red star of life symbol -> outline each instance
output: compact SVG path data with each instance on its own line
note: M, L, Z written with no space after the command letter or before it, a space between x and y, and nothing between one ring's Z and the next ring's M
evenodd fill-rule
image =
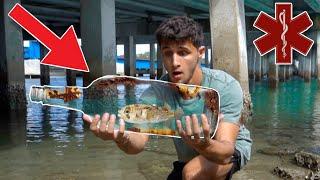
M259 14L259 15L255 21L253 26L258 29L262 31L267 34L260 37L253 41L253 42L261 56L262 56L275 49L275 63L279 65L288 65L292 64L293 49L302 54L306 56L310 50L314 42L313 40L301 34L310 28L313 24L312 20L306 11L303 12L293 18L292 19L293 11L292 3L275 3L275 18L274 18L262 11Z

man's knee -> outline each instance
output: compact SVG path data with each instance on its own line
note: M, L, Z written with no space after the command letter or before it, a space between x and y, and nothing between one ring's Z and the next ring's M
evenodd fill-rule
M185 165L182 172L182 176L184 180L190 180L197 179L195 180L202 179L211 179L213 178L212 174L207 172L208 171L207 166L206 168L203 164L193 161L191 161ZM216 171L218 170L214 167L210 167L211 171ZM213 174L215 174L214 172Z
M195 158L186 164L183 169L182 174L183 179L187 180L198 179L225 179L225 178L227 174L230 170L232 166L232 164L224 165L220 165L209 161L202 157L198 156L199 157Z
M182 172L182 176L184 180L188 180L195 179L195 177L197 173L198 172L195 172L200 170L197 168L191 167L191 164L190 166L188 162L184 167ZM199 172L198 173L199 175Z

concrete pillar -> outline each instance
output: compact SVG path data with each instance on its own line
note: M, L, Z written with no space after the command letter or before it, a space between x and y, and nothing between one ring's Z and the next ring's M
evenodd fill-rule
M154 63L156 59L155 45L154 43L150 43L149 47L150 45L150 72L149 70L150 74L150 79L155 79L155 72Z
M124 44L124 58L125 56L124 65L124 74L128 76L136 76L136 45L134 41L134 37L129 35Z
M293 58L293 64L289 66L288 69L288 79L290 80L292 78L294 69L295 69L295 65L294 64L295 64L295 60Z
M316 44L317 50L316 55L317 63L316 61L317 71L317 76L319 84L320 82L320 31L317 31L316 36L317 42L316 40L317 46Z
M275 63L275 55L274 51L273 51L268 54L269 71L268 75L269 87L274 88L276 88L278 86L279 76L278 67Z
M76 86L76 73L77 71L67 69L66 72L66 78L67 86Z
M280 65L278 66L279 70L278 69L279 73L279 80L283 82L285 81L286 77L285 78L286 70L286 65Z
M209 68L209 56L208 58L209 53L207 52L209 52L207 48L209 47L207 46L205 46L205 67Z
M312 48L310 52L308 53L311 53L311 75L312 77L316 77L316 52L315 48Z
M267 76L268 72L268 56L266 55L261 57L262 65L262 78L266 76Z
M254 48L254 52L255 56L254 57L255 65L254 70L255 68L255 79L256 81L260 81L262 76L262 58L256 48Z
M115 20L115 0L104 0L96 1L80 0L80 4L81 20L80 24L81 26L81 30L82 48L88 64L90 71L89 73L84 73L83 81L85 86L89 85L92 81L104 75L111 74L116 74L116 43Z
M289 80L290 78L290 69L292 65L288 65L286 66L285 67L285 80Z
M43 85L49 85L50 83L50 66L46 65L40 65L40 84ZM47 55L48 51L48 49L41 44L40 47L40 58L41 60Z
M213 69L214 65L213 60L213 51L211 46L208 46L209 51L208 54L209 56L210 54L209 63L209 68L212 69Z
M255 68L254 52L254 48L256 47L252 46L248 46L247 51L247 58L248 68L249 78L251 79L255 79L255 78L254 75L255 77L254 71L255 73L254 66Z
M163 66L163 63L161 55L161 51L159 45L157 47L157 79L160 79L163 74L165 74L165 70Z
M311 78L311 55L310 53L305 57L303 59L304 63L302 64L304 64L303 69L304 67L303 71L303 75L304 79L306 82L310 82Z
M209 3L210 7L209 11L210 11L211 40L212 43L214 68L223 70L227 72L237 79L240 83L244 92L249 93L248 71L247 60L246 35L244 4L243 0L210 0Z
M0 64L0 112L8 112L8 110L18 110L24 112L26 108L25 85L24 68L23 49L23 45L22 28L12 20L7 15L16 3L20 3L20 0L2 0L0 3L0 59L1 57Z
M298 67L298 76L302 77L303 79L303 72L304 60L304 56L302 55L298 55L299 66Z

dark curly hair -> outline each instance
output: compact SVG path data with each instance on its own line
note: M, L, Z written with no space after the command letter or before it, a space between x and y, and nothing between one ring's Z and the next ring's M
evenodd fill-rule
M204 38L203 31L201 25L196 22L192 19L186 16L174 16L174 17L167 19L161 23L157 30L156 31L156 36L158 43L161 46L162 41L181 41L190 40L193 44L197 48L203 45Z

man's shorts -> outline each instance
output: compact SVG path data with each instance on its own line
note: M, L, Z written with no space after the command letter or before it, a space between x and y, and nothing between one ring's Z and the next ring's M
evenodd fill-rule
M167 178L167 180L182 180L182 171L186 163L184 162L174 161L173 164L174 168ZM231 179L233 174L238 171L240 170L241 160L241 155L239 151L237 150L235 150L235 151L231 160L231 161L233 164L232 168L231 169L228 173L226 177L226 180L230 180Z

